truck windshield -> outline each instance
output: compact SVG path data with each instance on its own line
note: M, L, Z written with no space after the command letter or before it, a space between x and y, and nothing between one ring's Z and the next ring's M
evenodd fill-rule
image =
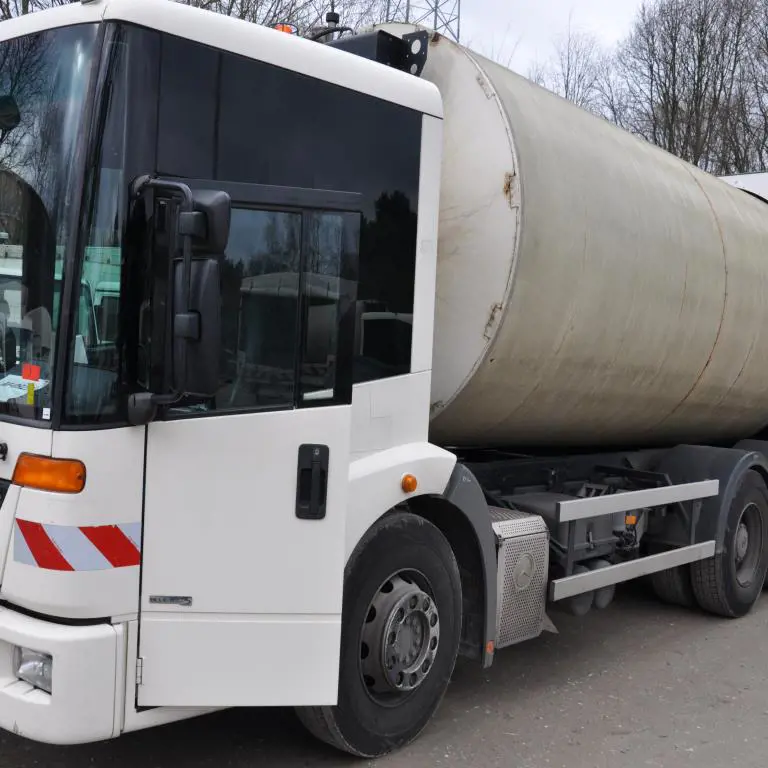
M78 145L84 130L84 116L98 25L82 25L52 30L0 42L0 414L50 420L55 356L61 289L66 253L76 233L77 188L74 182ZM77 338L94 333L87 323L78 323Z

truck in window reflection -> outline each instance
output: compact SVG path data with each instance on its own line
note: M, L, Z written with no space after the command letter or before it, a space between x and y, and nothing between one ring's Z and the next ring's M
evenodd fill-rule
M237 359L233 403L245 389L260 405L272 402L286 403L294 401L296 389L294 361L298 330L297 315L301 286L300 275L295 272L277 272L247 277L241 281L238 328ZM304 275L303 294L306 299L308 316L299 385L303 399L332 399L334 394L338 337L338 319L340 296L356 287L354 283L332 276L312 273Z
M293 399L294 375L291 362L281 359L282 351L294 349L299 276L296 272L270 274L247 277L241 282L236 374L233 398L244 389L251 391L258 389L260 401ZM339 322L338 314L341 296L355 294L356 282L313 273L304 276L304 294L308 299L308 319L301 373L301 397L304 402L333 399ZM390 312L381 301L358 300L355 306L354 382L359 383L374 378L408 373L411 347L413 314Z
M357 303L359 313L356 325L359 334L356 338L356 362L377 366L382 374L385 370L388 375L402 375L409 372L410 367L405 361L410 361L413 319L412 313L399 313L382 310L367 311L365 306L366 302L362 301Z

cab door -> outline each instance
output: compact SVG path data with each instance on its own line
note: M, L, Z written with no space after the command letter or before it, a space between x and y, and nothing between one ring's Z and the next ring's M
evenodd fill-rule
M221 265L222 348L219 390L211 402L189 402L169 409L147 428L144 524L139 653L143 670L136 700L140 706L318 705L336 702L344 560L344 537L350 446L354 309L360 228L358 195L197 181L190 187L224 189L233 200L230 242Z

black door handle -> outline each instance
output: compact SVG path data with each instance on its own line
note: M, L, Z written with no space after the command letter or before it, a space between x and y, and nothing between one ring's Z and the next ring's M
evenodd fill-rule
M327 480L329 464L329 447L324 445L300 445L298 453L298 464L296 510L296 515L299 519L314 520L324 519L326 513L327 489Z

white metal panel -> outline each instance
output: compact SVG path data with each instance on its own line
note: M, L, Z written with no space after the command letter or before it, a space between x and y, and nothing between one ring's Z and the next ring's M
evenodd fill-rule
M768 201L768 173L764 172L752 173L720 177L723 181L735 187L755 194Z
M11 485L8 490L0 508L0 584L1 584L5 569L6 559L9 553L14 525L16 509L21 489L17 486Z
M5 442L8 447L7 461L0 461L0 479L11 480L20 453L30 453L50 457L53 432L49 429L0 422L0 442ZM0 578L5 579L5 567L11 545L15 514L19 500L21 489L11 485L0 510Z
M68 572L44 569L30 565L16 559L19 541L15 534L11 540L0 595L2 599L19 606L46 615L63 617L69 619L107 618L116 613L135 613L138 599L138 567L105 570L92 572Z
M138 688L139 703L161 701L170 706L250 706L259 703L277 706L334 705L337 699L341 622L339 616L288 615L249 617L222 614L207 616L196 614L183 617L153 613L143 619L141 631L141 650L143 661L143 683Z
M310 654L314 669L333 669L338 662L338 623L341 615L351 416L351 407L324 408L205 417L150 424L148 436L141 613L141 655L144 660L144 684L138 688L141 705L177 705L183 689L186 703L193 706L221 706L229 704L272 705L290 695L300 701L308 690L315 699L331 700L336 694L336 678L318 670L310 684L305 666L295 660L280 667L280 687L266 685L262 663L249 658L242 662L244 650L275 665L281 649L293 642L283 634L292 627L306 629L300 618L317 627L319 637ZM309 521L296 518L298 447L303 444L329 445L330 457L326 519ZM190 597L188 606L153 602L151 597ZM232 676L221 671L228 652L237 656ZM206 642L218 643L205 655Z
M353 395L351 454L356 457L361 457L377 451L382 451L402 445L427 441L429 421L430 375L427 371L420 373L407 375L355 385Z
M18 549L24 545L23 537L14 529L0 593L2 597L20 606L48 615L72 618L101 618L138 612L139 569L138 554L131 565L115 565L96 548L81 531L82 527L119 526L133 538L140 550L143 480L144 428L129 427L120 429L56 432L53 439L53 455L58 458L70 458L82 460L86 467L86 485L80 494L56 494L25 488L21 490L16 508L16 519L45 525L56 545L72 567L72 571L52 570L37 566L32 558Z
M44 456L50 456L52 447L52 430L7 423L0 423L0 442L5 442L8 447L8 454L5 461L0 461L0 478L7 480L12 478L19 455L26 452ZM0 579L5 579L5 566L11 544L15 516L20 494L20 487L10 486L0 510Z
M350 466L348 512L346 531L346 559L350 556L358 542L375 521L385 513L408 498L402 489L401 482L404 474L413 474L419 483L416 495L442 495L445 491L456 463L456 455L428 443L422 442L399 445L388 450L355 459Z
M422 134L420 158L420 182L418 200L417 252L414 294L412 354L411 372L431 371L432 366L433 348L438 226L440 207L440 189L443 131L442 121L425 114L422 123Z
M350 408L342 407L198 418L152 423L149 428L146 485L142 611L189 611L150 604L149 595L192 596L194 613L337 614L341 609L341 571L349 460ZM295 514L298 446L308 443L326 444L330 449L327 518L319 521L299 520Z
M154 707L144 710L138 711L136 707L137 678L136 673L139 630L139 623L137 619L126 623L127 645L126 661L125 666L124 689L121 693L123 700L119 713L120 718L116 723L116 733L135 731L169 723L188 719L212 712L217 710L213 708L196 709L185 706L176 708L170 707Z
M153 0L109 0L104 15L105 20L115 19L134 23L272 64L293 71L298 72L427 114L442 117L442 103L437 89L430 83L366 59L305 39L231 17L172 2Z
M124 654L123 626L103 624L74 627L37 620L6 608L0 608L0 727L33 740L57 744L73 744L104 740L114 736L114 712L116 697L116 673L118 654ZM17 679L12 671L14 645L30 648L53 655L53 696Z
M97 21L103 19L125 21L178 36L311 76L427 114L442 118L442 103L437 89L430 83L343 51L333 49L321 44L238 19L165 0L102 0L85 4L77 2L60 7L34 13L0 23L0 41L50 28Z
M82 493L68 496L60 495L56 507L51 506L50 521L76 525L141 523L142 512L145 427L126 427L106 430L83 430L54 432L52 456L59 458L72 458L82 460L86 467L86 484Z
M45 456L51 456L53 433L49 428L39 428L25 425L0 422L0 442L6 443L8 447L8 454L5 461L0 461L0 479L11 480L19 455L23 453L30 453Z
M0 22L0 41L10 39L28 34L33 34L48 29L83 23L100 22L105 5L101 2L84 3L76 2L46 10L20 16Z

